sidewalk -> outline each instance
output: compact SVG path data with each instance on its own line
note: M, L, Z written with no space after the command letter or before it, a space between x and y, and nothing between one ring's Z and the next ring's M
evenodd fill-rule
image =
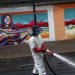
M18 58L22 58L26 57L31 56L31 52L28 44L27 43L25 44L18 45L12 46L1 46L0 49L0 59L7 59ZM56 53L62 53L71 52L75 52L75 40L64 40L66 41L62 40L64 41L54 41L46 42L46 44L49 48L50 50Z

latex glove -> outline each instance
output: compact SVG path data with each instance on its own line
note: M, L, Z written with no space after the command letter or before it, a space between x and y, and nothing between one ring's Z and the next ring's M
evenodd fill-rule
M47 48L43 43L42 45L42 49L41 47L42 51L46 51L47 49Z

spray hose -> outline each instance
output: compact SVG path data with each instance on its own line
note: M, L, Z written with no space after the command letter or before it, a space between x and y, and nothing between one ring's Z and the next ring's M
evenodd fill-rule
M44 56L44 59L49 69L53 74L53 75L57 75L53 69L52 69L47 60L44 52L42 52Z

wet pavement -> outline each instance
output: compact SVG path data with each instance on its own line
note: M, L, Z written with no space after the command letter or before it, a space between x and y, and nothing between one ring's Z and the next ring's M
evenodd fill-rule
M26 57L24 58L16 58L12 59L0 60L0 75L32 75L33 64L33 60L32 57ZM52 68L56 74L57 75L75 75L75 67L72 66L61 60L60 60L57 58L53 56L50 56L46 55L46 59L47 59L49 64ZM72 61L75 62L75 52L70 52L68 53L60 53L60 55L62 55ZM45 62L46 72L47 70L47 75L53 75L46 64Z

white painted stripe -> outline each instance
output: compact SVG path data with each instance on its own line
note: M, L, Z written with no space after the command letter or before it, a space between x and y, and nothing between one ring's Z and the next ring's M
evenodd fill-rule
M27 11L32 11L33 8L31 7L13 7L9 8L2 8L4 9L0 8L0 13L6 13L15 12L19 12L22 11L20 12L24 11L22 12Z
M49 29L50 41L55 41L55 34L54 21L53 10L53 6L49 6L51 7L48 7L48 17Z
M33 7L28 6L24 6L22 7L17 7L5 8L0 8L0 13L4 13L13 12L19 12L22 11L20 12L24 11L22 12L27 11L32 11L33 9ZM51 7L49 6L36 6L36 10L47 10L48 7Z

